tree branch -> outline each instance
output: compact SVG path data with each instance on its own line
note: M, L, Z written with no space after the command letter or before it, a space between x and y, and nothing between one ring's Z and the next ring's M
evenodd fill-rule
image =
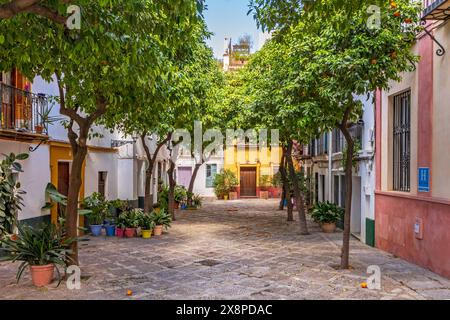
M1 5L0 6L0 19L8 19L12 18L21 13L30 13L38 15L46 18L58 24L65 26L67 19L66 17L62 16L55 10L46 7L39 4L42 0L14 0L14 1ZM69 0L64 0L61 2L65 4L69 3Z

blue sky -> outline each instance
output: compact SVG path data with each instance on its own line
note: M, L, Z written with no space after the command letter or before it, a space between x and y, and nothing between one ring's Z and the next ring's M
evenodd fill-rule
M224 37L230 37L233 39L233 43L236 42L241 35L248 34L252 36L254 44L253 50L258 49L259 32L257 28L256 23L251 15L247 16L249 0L206 0L208 9L205 13L205 17L209 31L214 33L208 43L212 47L217 58L222 58L224 47Z

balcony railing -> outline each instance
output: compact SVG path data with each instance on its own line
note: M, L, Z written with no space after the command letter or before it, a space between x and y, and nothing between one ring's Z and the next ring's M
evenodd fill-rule
M450 0L424 0L423 2L424 6L423 19L430 20L446 20L450 19Z
M21 90L12 86L0 83L0 129L5 130L14 130L20 132L44 134L48 134L46 126L42 118L42 116L47 109L48 111L48 97L43 94L36 94L23 90Z

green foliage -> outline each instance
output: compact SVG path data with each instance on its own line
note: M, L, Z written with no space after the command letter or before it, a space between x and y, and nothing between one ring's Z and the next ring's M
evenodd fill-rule
M8 155L4 155L5 158L0 162L0 240L4 234L8 234L13 232L13 228L16 222L16 215L21 209L23 205L23 200L22 195L26 193L21 188L21 183L15 180L14 171L23 172L21 164L18 162L28 158L28 154L14 154L12 153Z
M142 220L144 213L142 209L132 209L132 210L121 213L118 218L118 222L117 226L121 227L122 228L138 228Z
M110 217L110 203L105 200L104 196L99 193L95 192L90 196L83 199L82 204L85 209L91 211L87 215L90 225L103 225L104 220L108 217Z
M161 210L168 210L168 204L169 190L167 186L164 186L160 191L158 195L158 203Z
M7 255L1 258L0 261L22 262L19 266L16 278L18 283L27 266L41 266L50 264L54 264L58 266L65 267L70 261L67 254L70 253L70 245L74 239L67 239L53 224L49 224L44 227L36 229L25 225L19 227L19 235L17 240L7 238L0 241L0 251Z
M202 199L200 195L194 195L192 199L192 205L196 208L200 208L202 205Z
M354 143L353 154L352 159L352 164L353 168L357 169L358 167L358 160L359 154L361 151L361 143L359 140L355 140ZM347 158L346 156L348 148L346 144L343 151L343 157L341 163L342 163L342 167L345 168L347 163Z
M272 180L273 180L271 176L269 175L261 175L260 177L259 184L261 188L268 188L272 186Z
M231 192L235 190L235 189L239 184L238 180L235 174L230 170L226 169L227 170L222 170L220 173L216 174L214 181L214 191L216 195L218 198L222 198L227 195Z
M153 230L155 226L155 222L153 221L152 216L148 213L144 213L140 218L139 227L141 227L143 231L144 230Z
M184 186L177 185L174 189L174 200L179 203L181 203L187 201L187 191L185 187Z
M156 226L163 226L167 229L171 226L172 220L171 216L169 215L165 209L161 209L158 213L158 211L153 211L151 214L151 218L153 222L154 222Z
M335 223L342 219L344 212L344 210L335 204L328 202L321 202L315 204L311 211L311 216L314 220L316 222L320 224L325 223Z

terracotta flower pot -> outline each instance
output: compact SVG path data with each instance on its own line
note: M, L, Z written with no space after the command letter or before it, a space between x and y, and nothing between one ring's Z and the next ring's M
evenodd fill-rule
M136 232L136 228L125 228L125 237L129 238L133 238L134 237Z
M229 199L232 200L236 200L238 199L238 195L237 192L230 192L229 195Z
M163 227L162 225L157 225L154 229L154 234L155 236L159 236L162 235Z
M323 223L321 226L323 232L326 233L334 233L336 229L336 223Z
M260 191L260 198L263 199L267 200L269 197L269 192L267 191Z
M34 285L38 287L42 287L48 285L52 282L54 274L54 270L55 268L54 264L48 264L50 265L38 266L30 266L32 279Z
M180 203L179 202L175 202L174 205L174 209L177 209L178 210L180 206Z

